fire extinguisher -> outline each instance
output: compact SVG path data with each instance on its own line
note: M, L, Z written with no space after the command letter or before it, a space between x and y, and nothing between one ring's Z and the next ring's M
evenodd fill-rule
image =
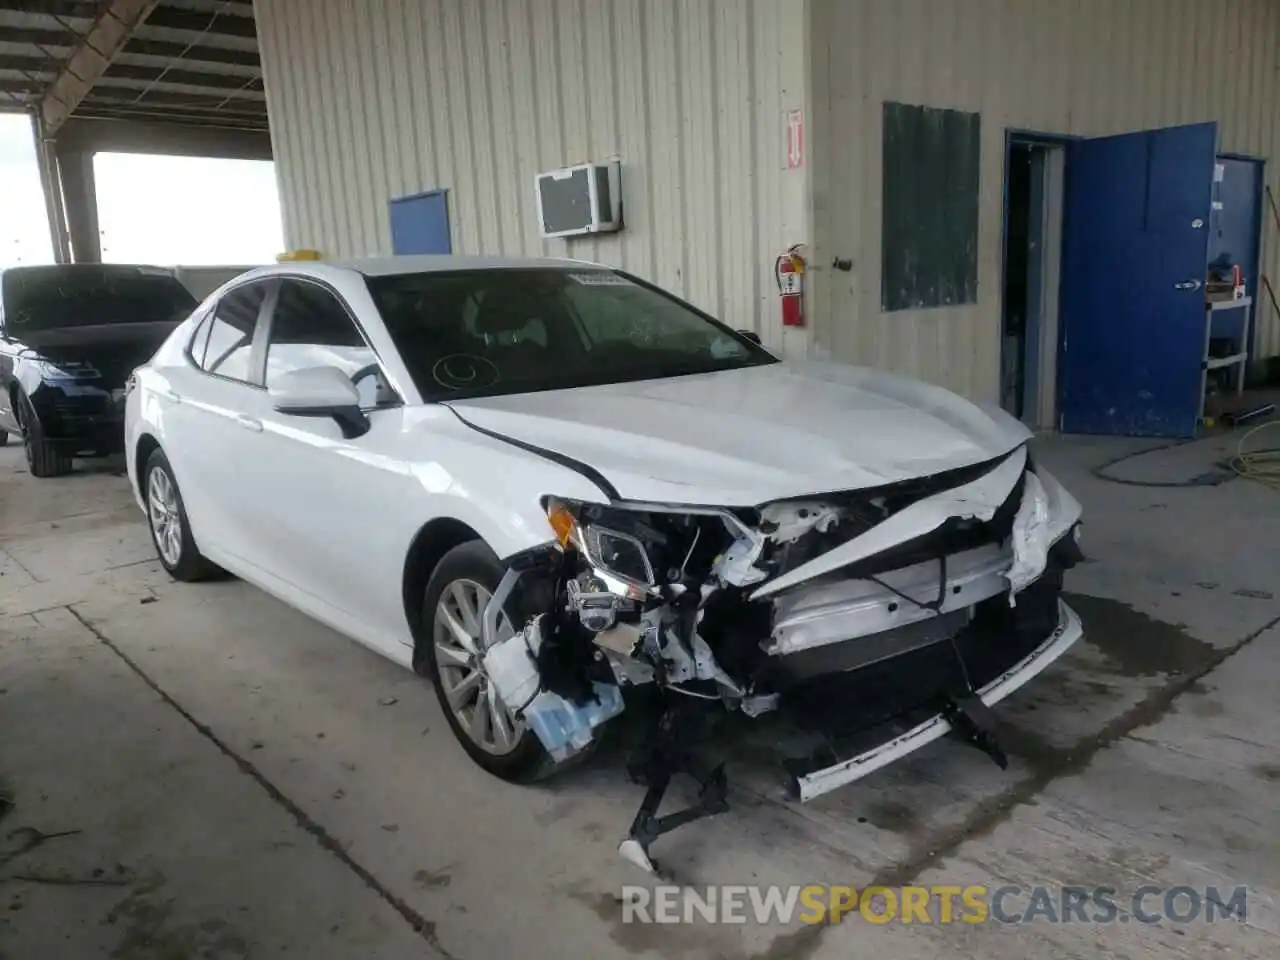
M776 259L775 266L775 279L780 293L782 313L782 324L786 327L804 327L804 312L803 305L806 262L799 252L801 244L795 244Z

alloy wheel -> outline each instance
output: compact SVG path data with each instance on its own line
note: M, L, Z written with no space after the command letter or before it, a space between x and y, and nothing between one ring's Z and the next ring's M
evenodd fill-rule
M482 615L492 595L489 590L472 580L460 579L449 583L441 593L434 616L433 637L435 660L444 694L460 726L475 745L486 752L497 755L507 755L517 747L524 732L523 723L512 715L489 680L483 664ZM496 640L502 640L514 634L511 624L505 613L499 617Z
M182 525L175 486L165 470L157 467L151 470L148 480L148 514L156 545L167 566L174 567L180 562L182 550Z

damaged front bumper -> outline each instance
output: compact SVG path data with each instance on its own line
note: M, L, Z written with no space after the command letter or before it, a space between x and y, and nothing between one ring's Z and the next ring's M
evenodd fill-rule
M826 767L791 777L789 792L796 800L807 801L862 778L942 737L952 730L952 723L941 710L930 718L918 723L906 731L870 749ZM1064 654L1083 634L1079 616L1061 599L1058 603L1059 625L1043 643L1020 661L976 691L983 704L993 706L1028 682Z
M1079 619L1059 598L1063 572L1082 559L1077 543L1080 505L1020 447L995 461L872 491L847 491L764 505L752 511L653 504L544 502L558 541L539 558L514 562L485 614L485 667L501 699L534 731L557 763L588 747L600 726L624 710L623 688L652 684L660 691L661 718L629 770L650 790L630 834L625 856L644 865L650 842L671 828L725 808L723 767L702 768L698 806L664 818L657 811L671 775L700 768L691 746L716 707L755 716L775 711L819 745L807 755L786 759L789 794L804 802L866 775L955 730L1005 765L988 709L1055 661L1082 635ZM541 598L518 609L523 631L498 641L495 623L508 595ZM533 588L513 592L524 573L534 573Z

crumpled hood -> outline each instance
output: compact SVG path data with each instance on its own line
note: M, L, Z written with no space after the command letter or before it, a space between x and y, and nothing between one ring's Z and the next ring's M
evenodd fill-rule
M981 462L1008 452L1031 437L1023 425L998 409L990 411L941 388L874 370L822 362L784 363L699 375L451 402L450 406L467 422L485 430L568 457L594 468L627 500L729 506L752 506L787 497L877 486Z

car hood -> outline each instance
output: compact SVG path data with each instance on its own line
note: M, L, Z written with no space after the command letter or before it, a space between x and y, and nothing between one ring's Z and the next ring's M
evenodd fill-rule
M97 385L107 388L123 386L132 370L149 359L164 340L179 324L175 321L156 321L102 324L52 328L22 332L19 342L28 349L24 357L41 360L73 370L86 366L93 369Z
M784 363L671 378L450 402L450 406L471 426L586 464L608 480L624 500L744 507L809 494L878 486L978 463L1008 453L1031 436L1024 426L1002 411L986 409L941 388L875 370L823 362Z

